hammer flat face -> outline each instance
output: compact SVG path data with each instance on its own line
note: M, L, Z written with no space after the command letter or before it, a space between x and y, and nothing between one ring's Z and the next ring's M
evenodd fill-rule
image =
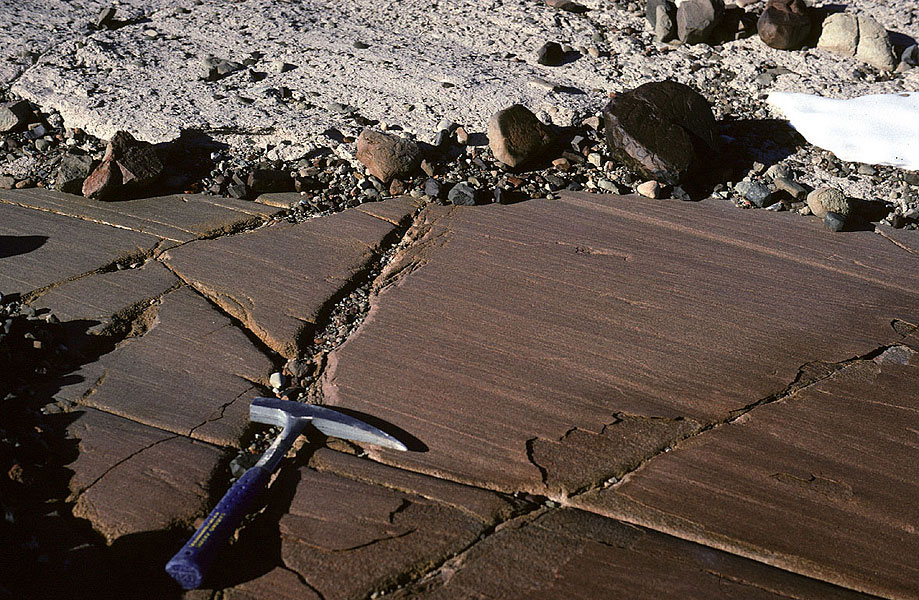
M363 421L328 407L308 404L287 400L260 397L254 399L250 406L250 420L257 422L270 424L285 428L294 427L302 421L308 421L318 430L326 436L359 442L368 443L387 448L406 451L407 447L394 437Z

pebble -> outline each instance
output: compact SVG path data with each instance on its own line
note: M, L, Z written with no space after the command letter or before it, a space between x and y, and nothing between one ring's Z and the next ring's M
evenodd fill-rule
M593 152L588 154L587 158L587 162L597 167L601 167L603 161L602 157L599 153Z
M827 229L834 232L839 232L845 227L845 216L829 210L824 217L824 224Z
M273 372L269 377L269 383L272 388L279 389L285 385L286 381L286 377L280 372Z
M448 199L451 204L458 205L471 206L476 204L476 198L477 194L476 190L466 183L460 182L453 186L448 193Z
M560 44L553 42L547 42L537 51L537 63L548 66L560 66L564 61L565 57L565 53Z
M639 194L648 198L656 199L660 197L661 191L661 186L658 181L650 180L638 185L636 189Z
M442 198L443 189L440 183L436 180L432 178L428 178L424 184L424 194L430 197L435 199Z
M793 198L800 201L806 200L807 190L802 186L796 182L786 177L779 176L774 178L773 182L776 188L789 194Z

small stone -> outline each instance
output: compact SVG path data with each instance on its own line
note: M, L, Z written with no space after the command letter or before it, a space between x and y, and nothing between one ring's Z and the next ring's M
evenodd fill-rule
M869 165L863 164L858 167L857 171L859 174L871 176L877 173L876 169Z
M766 170L765 175L770 178L773 179L780 177L785 178L790 178L791 174L789 169L786 165L779 164L772 165Z
M77 194L81 193L83 183L92 171L93 165L93 161L90 156L80 155L66 155L62 159L55 177L55 181L54 188L59 191L72 194Z
M148 38L150 39L154 39L158 37L159 33L156 29L148 28L143 30L143 35Z
M807 190L802 186L793 180L786 177L776 177L773 182L777 189L787 193L796 200L801 201L805 200L807 195Z
M741 181L734 186L734 190L741 196L759 208L767 207L772 193L768 187L760 183L745 181Z
M614 182L607 179L601 179L597 182L597 186L601 189L614 193L619 193L619 189L618 185Z
M813 214L821 218L825 217L828 212L833 212L843 216L847 216L851 208L848 198L840 191L834 188L828 187L820 187L811 192L807 197L807 204Z
M400 196L406 193L407 189L406 183L399 179L393 179L389 187L389 194L392 196Z
M435 171L433 166L428 160L424 159L420 162L420 167L423 172L430 177L434 177Z
M911 67L919 66L919 44L913 44L902 51L901 62Z
M90 198L103 200L112 198L121 186L121 171L113 161L105 161L97 167L92 172L83 182L81 190L84 196Z
M442 197L443 188L439 182L432 178L430 178L425 181L424 188L424 194L432 198L437 199Z
M32 110L30 104L26 101L20 101L0 106L0 133L4 133L13 131L25 125L32 116Z
M537 63L548 66L560 66L564 61L565 57L565 53L560 45L555 42L547 42L537 51Z
M269 383L272 388L279 389L285 385L286 381L286 377L282 373L278 372L273 372L269 377Z
M677 36L680 41L689 44L705 43L723 15L725 6L723 0L683 0L678 3L676 14Z
M661 191L661 186L657 181L651 180L638 185L636 189L639 194L648 198L656 199L660 197Z
M245 65L241 63L218 58L209 55L202 60L205 70L205 74L203 78L206 81L216 81L234 72L244 69Z
M587 48L587 54L593 58L599 58L600 56L600 51L597 47L593 46L590 46L592 47Z
M546 4L550 7L578 14L580 14L588 11L588 8L576 2L569 0L546 0Z
M466 183L460 182L452 187L448 195L449 202L455 205L471 206L476 204L476 200L477 194L476 190Z
M352 46L356 49L362 50L367 49L371 46L359 40L357 40L353 42Z
M285 62L281 60L274 60L269 63L269 68L270 72L277 74L288 72L297 69L295 65Z
M807 7L802 0L769 0L757 23L759 37L765 44L775 49L788 50L800 47L810 33L811 22L807 12Z
M891 227L899 229L905 227L906 223L906 219L904 216L897 213L893 213L887 217L887 221L889 222Z
M14 178L9 176L0 176L0 189L8 190L14 188L16 182Z
M249 191L245 183L232 183L227 188L227 193L230 197L238 199L244 199L248 197Z
M553 165L560 170L565 171L569 170L571 167L570 161L566 158L562 157L554 160L552 162Z
M358 137L356 158L367 167L370 173L385 183L396 177L410 176L418 167L421 161L421 150L416 142L393 135L381 133L365 128Z
M511 167L516 167L537 158L544 151L551 141L552 137L548 127L541 122L532 112L523 105L517 104L494 114L489 123L487 133L490 147L495 158L501 162Z
M108 28L112 25L116 12L116 7L108 7L101 10L96 19L95 24L95 28L98 29Z
M844 215L829 210L824 217L824 224L827 229L833 232L839 232L844 228L846 219Z
M587 162L597 167L601 167L603 161L602 157L599 153L593 152L588 154L587 158Z
M455 131L455 137L458 144L462 145L466 145L468 142L468 134L464 127L457 127Z
M597 132L600 129L602 122L599 116L593 116L588 118L583 121L583 126L587 127Z

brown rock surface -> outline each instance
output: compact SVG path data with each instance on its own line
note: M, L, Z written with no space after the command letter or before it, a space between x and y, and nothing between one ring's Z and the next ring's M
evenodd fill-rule
M653 439L644 434L642 418L689 419L703 425L724 420L735 411L787 389L807 363L843 361L900 338L891 326L892 319L919 322L919 290L911 283L919 274L919 265L900 248L869 231L834 238L809 221L794 216L737 211L724 203L662 204L642 198L572 194L559 201L538 200L505 207L493 205L474 210L438 208L419 229L419 240L398 258L364 325L330 359L323 386L327 402L371 414L414 435L431 449L426 453L397 453L371 449L381 461L492 489L548 493L547 481L555 481L567 493L585 487L583 477L572 483L559 473L544 473L533 457L533 444L556 443L574 428L581 432L575 450L585 454L608 446L603 431L621 413L634 417L624 432L614 428L625 456L634 448L635 456L685 434L682 427ZM597 485L623 468L620 456L592 464L589 477L604 473Z
M370 173L386 184L395 177L409 176L420 164L422 157L419 145L410 140L378 132L365 128L358 137L357 144L356 158L369 169Z
M130 337L110 353L83 367L76 373L79 381L63 388L57 396L165 430L222 445L236 444L248 423L248 402L259 392L254 383L264 380L271 369L271 363L229 320L191 290L184 288L167 294L137 319L135 337Z
M551 141L551 132L529 109L522 105L516 104L494 114L490 119L487 132L490 147L496 159L511 167L517 167L533 160L540 155Z
M134 139L132 135L124 131L118 131L108 143L102 162L87 178L82 187L83 195L90 198L101 200L111 200L124 193L131 193L152 184L163 172L163 166L154 147L148 143Z
M291 359L298 353L300 339L311 333L319 316L356 275L372 261L384 240L398 232L396 224L408 218L415 209L411 199L401 198L361 206L344 212L294 225L285 223L228 238L202 241L169 250L162 258L169 267L243 323L271 348Z
M58 215L13 205L0 201L0 293L11 293L15 291L25 293L98 270L126 257L148 254L160 240L154 236L74 219ZM5 199L15 192L3 192L0 199Z
M172 242L183 242L230 232L249 226L256 225L279 212L276 208L256 203L201 194L167 196L129 200L115 203L101 203L78 196L40 189L0 192L0 202L14 204L50 212L154 235Z
M80 409L74 413L78 417L67 429L69 438L78 440L80 455L69 467L75 472L69 486L76 495L75 515L89 520L110 542L123 535L161 529L180 523L188 524L204 510L208 497L207 484L223 453L219 449L104 412L91 409Z
M888 598L911 598L919 595L919 567L913 559L919 552L919 538L916 534L919 512L911 499L919 495L919 454L916 442L915 416L919 406L919 353L903 346L895 346L873 360L856 361L824 380L775 403L758 407L734 422L687 440L632 474L621 485L576 499L578 505L683 537L850 588Z
M672 81L647 83L627 92L617 94L603 110L607 143L615 157L649 178L672 185L701 168L705 161L717 151L716 123L710 105L704 97L688 86Z
M824 599L861 598L859 594L649 530L578 510L564 509L544 512L513 527L506 527L482 541L420 585L408 587L393 598L467 598L588 599L625 597L630 599L691 598L780 599L795 598Z
M281 518L282 557L286 566L300 574L329 600L369 596L374 591L396 583L401 577L444 559L470 545L486 527L483 523L460 510L421 497L346 479L330 474L301 469L298 485L288 513Z
M56 286L31 303L37 309L48 308L62 321L80 320L94 321L99 325L94 329L101 330L111 325L116 320L130 317L131 309L141 309L152 300L159 297L168 290L182 283L165 267L156 261L149 261L140 268L95 274Z

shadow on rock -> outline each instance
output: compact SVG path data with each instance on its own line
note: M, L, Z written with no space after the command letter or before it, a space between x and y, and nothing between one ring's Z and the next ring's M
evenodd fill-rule
M40 235L22 236L16 236L0 235L0 258L7 258L31 252L39 248L47 242L48 237Z

